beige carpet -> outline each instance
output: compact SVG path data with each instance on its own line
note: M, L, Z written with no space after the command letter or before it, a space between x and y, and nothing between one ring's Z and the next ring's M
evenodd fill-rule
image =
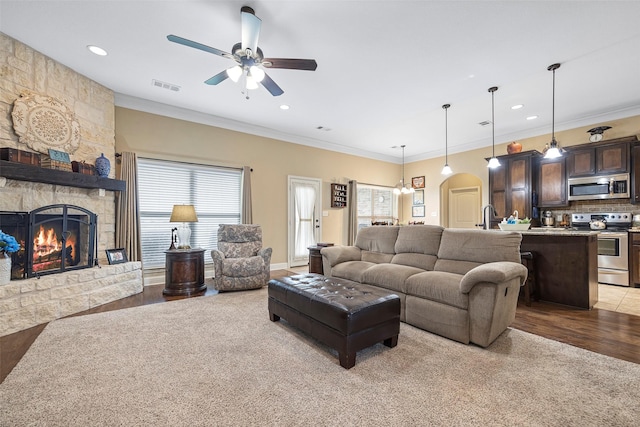
M574 426L632 426L640 421L640 365L614 359L515 330L508 330L488 349L457 343L403 324L397 348L390 349L380 344L358 353L356 366L348 371L339 366L335 353L291 328L286 322L271 323L268 319L265 290L221 294L55 321L49 324L0 388L0 426L212 426L216 425L343 426L479 425Z

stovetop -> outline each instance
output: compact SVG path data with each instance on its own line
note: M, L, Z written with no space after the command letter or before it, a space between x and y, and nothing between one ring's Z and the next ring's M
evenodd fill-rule
M596 213L574 213L571 217L571 226L577 229L590 229L589 222L600 220L606 222L606 230L611 231L625 231L631 228L633 215L629 212L603 213L600 212Z

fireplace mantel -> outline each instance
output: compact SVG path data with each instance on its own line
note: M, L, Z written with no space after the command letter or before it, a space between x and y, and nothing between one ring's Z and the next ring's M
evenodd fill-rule
M126 188L126 182L122 180L113 179L90 175L51 169L30 165L0 160L0 177L16 180L68 186L73 187L96 189L103 189L113 191L124 191Z

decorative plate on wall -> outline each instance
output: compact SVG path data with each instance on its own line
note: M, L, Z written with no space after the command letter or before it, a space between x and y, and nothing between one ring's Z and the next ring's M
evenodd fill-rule
M57 99L47 96L26 91L21 93L21 97L15 100L12 115L14 130L19 137L19 142L24 143L34 151L47 154L50 148L70 153L75 152L79 146L80 138L80 127L73 112Z

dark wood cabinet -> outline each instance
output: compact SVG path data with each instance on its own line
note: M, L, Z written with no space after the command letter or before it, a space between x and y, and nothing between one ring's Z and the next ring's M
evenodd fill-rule
M553 207L564 207L569 205L567 195L566 166L565 157L554 159L540 159L539 163L538 174L539 179L538 186L538 206L542 208Z
M532 195L537 189L537 176L538 170L537 165L540 153L536 151L529 151L521 153L497 157L502 165L494 169L489 169L489 182L490 202L494 207L498 216L491 221L492 228L497 228L497 224L505 217L510 216L516 209L520 218L533 217Z
M207 287L204 281L204 249L179 249L165 251L166 256L165 277L165 288L162 294L173 296L187 296L199 293L205 291Z
M567 161L567 174L569 178L597 175L604 175L621 173L625 173L629 171L630 149L630 138L626 137L597 143L587 144L583 144L579 146L566 148L568 152Z
M331 184L331 207L347 207L347 186L344 184Z
M634 144L631 149L631 175L630 202L633 204L640 204L640 144Z
M630 232L629 245L629 265L630 281L630 285L634 287L640 287L640 233Z

